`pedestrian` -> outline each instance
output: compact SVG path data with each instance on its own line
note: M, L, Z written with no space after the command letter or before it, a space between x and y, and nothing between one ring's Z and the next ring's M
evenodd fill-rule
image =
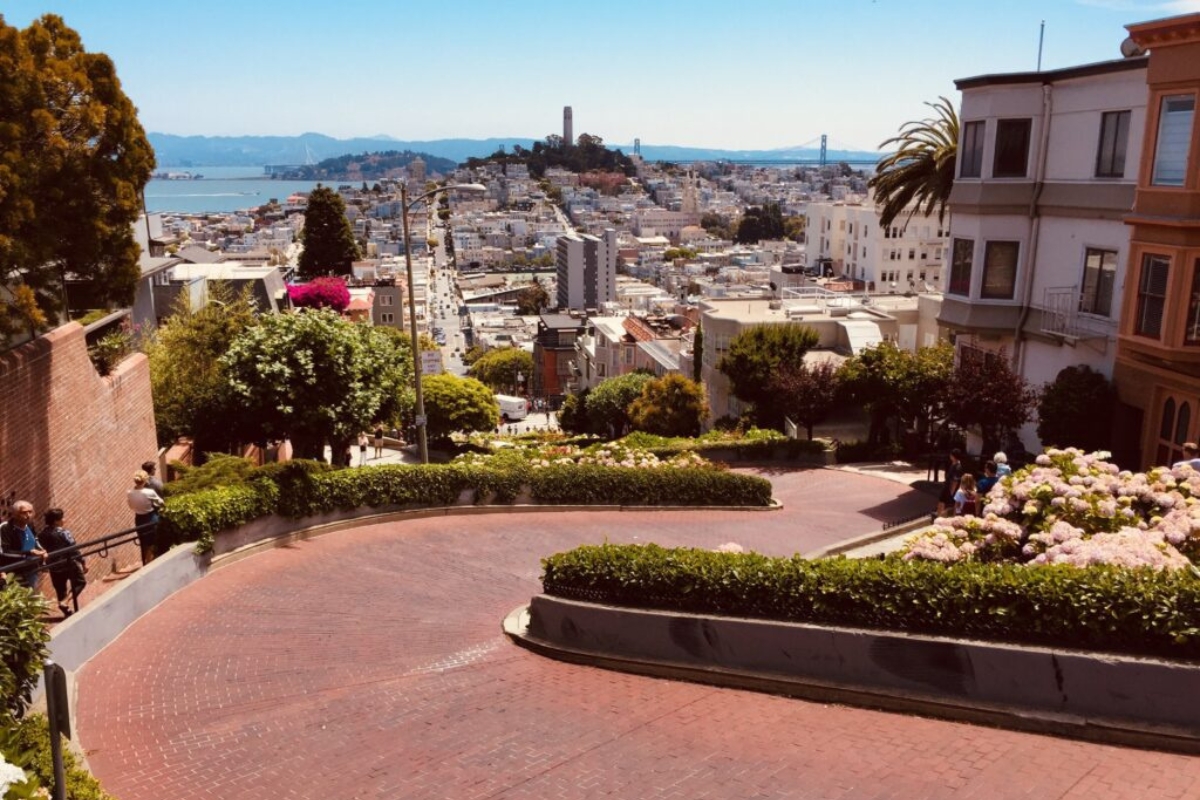
M984 476L977 481L977 490L980 497L985 497L1000 479L997 473L997 464L993 461L987 461L984 467Z
M142 464L142 471L146 472L148 476L147 487L153 490L160 495L164 492L164 487L162 481L156 477L156 472L157 464L153 461L147 461Z
M381 458L383 454L384 436L384 430L381 424L377 424L374 431L374 458L377 459Z
M44 561L46 556L46 551L40 547L30 523L34 515L33 505L29 501L19 500L13 504L10 519L0 524L0 565L6 566L37 557ZM39 564L28 564L15 573L17 579L31 591L37 590Z
M1183 460L1175 462L1172 466L1172 469L1187 466L1196 471L1200 471L1200 449L1195 442L1187 442L1182 446L1183 456Z
M137 537L143 566L149 563L156 557L156 541L159 513L164 506L164 502L157 492L148 487L149 476L144 470L138 470L133 477L134 487L127 492L127 503L135 515L134 526L138 528Z
M949 455L949 463L946 468L942 491L939 497L938 516L948 516L953 507L955 494L959 491L959 484L964 472L962 461L962 451L958 448L954 448Z
M359 466L365 466L367 459L367 451L369 442L367 434L364 432L360 432L358 439L359 449Z
M86 586L86 564L84 558L76 551L56 558L53 554L57 551L76 547L76 542L71 532L62 526L64 515L62 508L50 508L44 514L45 526L38 537L39 542L49 555L49 571L59 609L65 619L78 611L80 595ZM68 583L70 588L68 604Z
M1008 463L1008 458L1005 452L996 452L992 460L997 464L997 476L1000 478L1012 474L1012 470Z
M954 496L954 506L956 514L962 516L973 516L977 514L978 500L975 479L972 474L962 474L959 487Z

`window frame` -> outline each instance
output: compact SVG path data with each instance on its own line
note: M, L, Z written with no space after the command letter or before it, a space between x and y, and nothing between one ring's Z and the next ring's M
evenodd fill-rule
M1111 318L1113 297L1115 290L1116 269L1119 263L1119 250L1097 247L1085 247L1083 271L1081 278L1077 312L1099 317ZM1111 267L1105 306L1105 310L1099 310L1104 281L1106 255L1111 255ZM1093 269L1089 263L1095 255L1100 259L1095 267L1096 276L1093 290L1089 299L1088 280L1089 270Z
M1182 187L1186 185L1194 133L1196 97L1195 93L1180 93L1178 94L1164 94L1159 99L1159 110L1154 155L1149 177L1151 185L1158 187ZM1177 180L1160 176L1160 166L1162 166L1163 148L1163 129L1167 120L1168 104L1175 101L1191 101L1190 117L1187 121L1186 134L1183 138L1182 164L1178 170L1181 177ZM1171 170L1172 176L1176 170Z
M1169 289L1171 262L1170 256L1157 253L1143 253L1140 267L1133 319L1133 331L1135 335L1157 340L1162 340L1164 323L1166 315L1166 300ZM1147 285L1150 281L1149 267L1154 266L1163 267L1161 294L1147 292ZM1152 332L1148 328L1146 311L1154 305L1158 306L1157 324Z
M1191 286L1191 290L1188 296L1188 306L1187 315L1184 321L1183 345L1189 347L1200 346L1200 257L1193 259L1193 270Z
M1032 141L1032 118L1009 118L997 120L995 143L993 152L992 173L992 178L1028 178L1031 145ZM1006 130L1014 130L1018 128L1023 130L1023 152L1021 165L1019 170L1012 168L1001 171L1001 162L1016 153L1011 147L1019 140L1009 141L1001 137Z
M1129 131L1131 120L1131 109L1102 112L1095 169L1095 178L1124 178L1127 159Z
M973 257L975 243L974 239L954 237L952 241L951 248L950 270L947 280L947 294L952 294L958 296L969 297L973 266ZM965 266L965 277L961 272ZM960 262L960 256L966 257Z
M1021 242L1017 240L987 240L985 243L983 269L980 291L980 299L997 300L1010 300L1014 299L1018 273L1020 266ZM1011 246L1014 252L1012 257L1011 274L1008 284L1007 293L998 293L994 290L989 290L989 280L994 266L991 262L991 254L1001 247Z
M959 175L960 178L982 178L982 172L984 146L986 135L986 120L963 122L962 145Z

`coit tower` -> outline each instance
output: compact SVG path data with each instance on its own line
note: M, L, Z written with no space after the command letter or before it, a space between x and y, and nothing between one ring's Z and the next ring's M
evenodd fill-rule
M573 123L572 108L566 105L563 110L563 144L569 146L574 144L573 129Z

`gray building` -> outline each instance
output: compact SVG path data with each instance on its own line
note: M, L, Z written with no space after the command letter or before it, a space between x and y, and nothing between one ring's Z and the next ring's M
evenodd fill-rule
M602 238L593 235L572 233L558 238L556 253L557 279L557 307L563 311L574 309L601 309L605 303L616 302L617 232L611 228L605 230Z

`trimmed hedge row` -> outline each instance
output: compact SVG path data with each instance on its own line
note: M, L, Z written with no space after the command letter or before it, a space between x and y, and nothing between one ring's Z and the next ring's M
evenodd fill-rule
M196 541L198 553L211 551L214 533L274 513L293 518L364 507L431 507L455 505L464 490L474 490L477 503L512 503L527 485L535 501L546 504L694 505L767 506L771 501L771 485L765 479L716 470L666 469L647 470L586 465L556 466L534 471L526 465L506 464L499 467L474 465L381 466L322 472L300 463L295 468L275 470L265 479L168 498L159 531L165 541Z
M689 549L612 544L581 547L543 559L543 587L549 595L613 605L939 635L1183 659L1200 658L1200 578L1186 571L1131 570L1113 567L1025 566L967 563L950 566L918 561L780 558Z

